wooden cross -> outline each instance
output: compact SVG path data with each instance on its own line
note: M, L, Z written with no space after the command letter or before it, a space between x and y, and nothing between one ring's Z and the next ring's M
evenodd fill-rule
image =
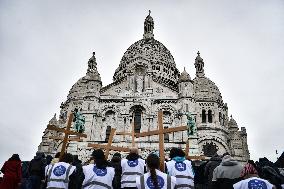
M73 114L72 112L69 116L67 125L66 129L60 128L53 125L48 125L47 128L49 130L53 130L58 132L62 132L64 133L64 137L63 138L59 137L48 137L55 140L61 140L63 141L61 150L59 159L60 157L60 160L65 152L68 142L69 141L81 141L80 137L85 137L86 139L87 135L86 134L80 133L73 131L70 130L73 119ZM69 138L69 135L75 135L78 137L76 138Z
M111 128L111 130L108 141L107 145L99 144L93 144L89 143L88 146L89 147L100 149L105 149L105 156L108 160L109 151L111 150L125 152L129 152L130 150L129 148L123 147L112 146L111 143L112 145L113 138L115 134L116 129L115 128Z
M158 130L146 131L148 132L135 133L133 128L131 133L121 132L117 132L117 135L132 135L132 147L134 142L134 137L144 137L148 136L159 135L159 146L160 164L160 170L163 171L164 171L164 159L165 161L164 152L164 134L169 133L181 131L185 131L188 129L187 126L181 126L177 127L169 128L164 129L163 124L163 112L161 109L158 113ZM133 127L134 129L134 125L133 123Z
M132 147L135 147L135 137L137 133L135 133L135 123L133 118L132 129L133 130L129 133L130 132L117 132L116 135L124 135L122 136L128 135L132 136Z

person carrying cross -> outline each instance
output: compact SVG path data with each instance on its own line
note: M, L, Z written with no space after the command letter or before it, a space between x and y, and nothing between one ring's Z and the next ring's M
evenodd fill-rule
M146 160L147 168L149 172L141 176L136 178L136 185L137 189L175 189L176 187L176 178L172 176L168 175L164 173L159 170L160 164L160 159L156 154L152 153L150 153Z
M136 177L140 176L144 174L145 166L145 161L142 159L140 157L138 153L138 148L134 148L134 147L130 149L130 152L126 159L121 160L122 175L121 180L121 188L128 189L136 189Z
M185 154L182 149L176 148L172 148L170 151L170 155L171 161L165 163L168 171L168 175L176 177L176 187L180 188L181 189L187 189L191 188L194 189L194 175L192 166L190 161L185 159Z
M84 178L82 185L82 189L105 189L107 188L112 189L113 187L113 181L115 173L114 168L109 166L109 164L106 159L104 153L101 149L99 149L93 151L92 156L94 160L94 164L90 164L85 166L83 166L83 170Z
M72 161L73 163L73 158L72 154L68 153L64 153L64 154L60 160L59 161L59 162L52 165L47 172L46 179L47 177L47 189L55 189L59 188L62 189L66 189L70 188L69 183L71 179L74 179L73 175L74 175L76 168L76 167L71 165Z

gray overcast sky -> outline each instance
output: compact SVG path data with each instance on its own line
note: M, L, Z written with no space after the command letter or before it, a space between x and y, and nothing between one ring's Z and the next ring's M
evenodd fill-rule
M280 0L243 0L235 1L231 0L168 1L75 1L41 0L27 1L0 0L0 96L1 114L0 125L1 132L0 145L0 165L10 157L12 153L19 153L22 160L30 160L34 155L41 140L42 133L54 113L58 114L61 102L65 101L70 88L79 78L85 75L87 67L87 61L95 50L103 85L109 84L123 54L131 44L143 37L143 22L150 8L155 22L154 34L156 39L163 43L171 52L180 71L185 67L193 79L195 73L194 60L199 49L205 62L205 70L206 76L216 83L222 94L224 101L228 103L229 110L239 125L247 128L249 149L253 159L266 156L275 160L275 150L282 152L284 148L283 138L284 134L284 103L283 99L284 93L284 62L284 1Z

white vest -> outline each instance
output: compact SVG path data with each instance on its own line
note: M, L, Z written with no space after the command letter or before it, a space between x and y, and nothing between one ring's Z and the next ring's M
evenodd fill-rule
M47 189L49 188L56 189L68 189L69 177L74 171L75 171L76 167L64 162L58 162L53 165L48 167L47 176Z
M82 188L85 189L112 189L112 183L115 173L114 168L110 167L106 167L106 169L99 169L93 164L88 164L90 165L83 166L83 172L85 176L85 178L82 184Z
M174 189L176 185L176 178L168 175L156 169L156 173L158 182L159 189ZM142 176L136 178L136 187L139 189L153 189L155 188L152 180L150 176L150 171Z
M247 188L256 189L272 189L273 187L273 185L267 181L267 180L256 177L253 177L246 179L239 182L233 185L234 189L249 189Z
M176 177L176 187L178 187L180 189L185 189L194 188L194 175L192 167L191 162L187 160L185 160L182 162L177 162L173 160L166 162L168 173L171 177L172 176Z
M142 159L138 158L137 160L132 161L125 159L121 160L122 173L121 182L121 187L135 187L136 185L135 180L137 179L135 178L144 174L145 161Z

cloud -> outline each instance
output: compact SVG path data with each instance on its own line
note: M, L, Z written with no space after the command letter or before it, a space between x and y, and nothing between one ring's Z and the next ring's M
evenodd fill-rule
M193 78L195 71L193 63L198 49L205 62L205 71L207 76L216 83L229 107L229 111L235 118L239 125L247 127L249 147L253 160L264 155L275 160L274 150L283 151L284 147L280 142L284 132L282 115L284 111L284 103L282 99L284 88L282 84L284 80L283 70L284 48L284 26L283 1L186 1L145 1L141 2L133 1L86 1L82 2L74 1L0 1L0 80L1 96L0 100L1 108L0 112L1 118L0 125L1 131L0 147L1 151L0 164L14 153L19 153L24 160L28 160L33 157L41 140L42 133L54 113L58 113L61 102L65 100L69 90L76 81L85 74L87 67L87 62L92 52L96 51L98 67L104 85L111 83L113 74L123 54L131 44L142 38L144 19L150 8L155 22L155 38L162 42L172 53L180 71L185 66Z

